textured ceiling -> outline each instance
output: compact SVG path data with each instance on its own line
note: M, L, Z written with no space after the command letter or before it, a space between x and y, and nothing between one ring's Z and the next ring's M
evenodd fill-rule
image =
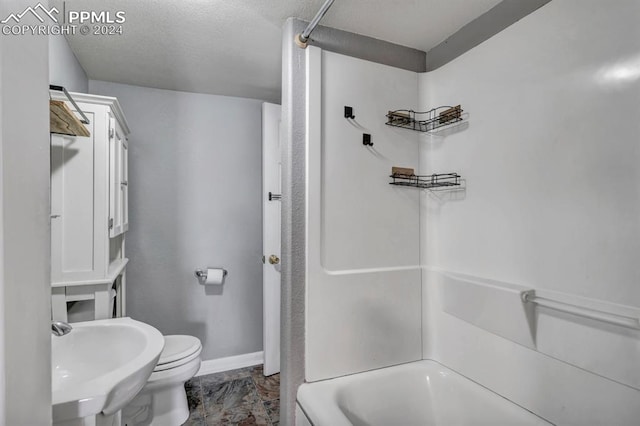
M281 78L281 29L288 16L310 20L322 4L322 0L65 0L65 10L126 11L126 21L123 25L124 35L76 35L67 37L72 49L91 79L176 90L253 98L279 103ZM321 24L427 51L468 23L497 4L501 0L336 0ZM50 0L50 4L62 10L63 0Z

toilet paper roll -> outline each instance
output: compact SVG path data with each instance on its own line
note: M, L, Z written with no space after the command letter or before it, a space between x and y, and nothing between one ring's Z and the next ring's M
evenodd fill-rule
M203 284L206 285L219 285L223 284L224 274L224 270L220 268L207 268L207 277Z

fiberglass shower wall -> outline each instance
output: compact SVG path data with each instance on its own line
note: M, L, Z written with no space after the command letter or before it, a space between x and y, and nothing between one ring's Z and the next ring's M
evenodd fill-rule
M417 134L384 125L388 110L416 107L418 99L418 74L411 72L310 47L307 51L308 116L307 215L306 380L314 381L421 359L421 283L419 261L419 191L388 185L392 165L417 168L419 157ZM355 119L344 118L344 105L353 107ZM372 146L363 145L364 133L371 135Z
M456 171L467 180L464 197L436 197L424 192L422 203L423 262L426 266L423 327L425 357L433 358L556 424L637 424L640 413L640 331L543 308L534 308L529 331L516 314L491 323L486 307L501 298L514 309L522 304L516 295L477 283L485 278L534 289L542 295L635 317L640 311L640 125L640 26L640 3L631 0L613 2L566 0L551 2L445 66L420 76L421 108L447 104L461 104L468 114L468 127L446 133L420 136L422 171ZM444 276L443 272L464 273L467 287L485 298L470 298L458 292L459 283Z

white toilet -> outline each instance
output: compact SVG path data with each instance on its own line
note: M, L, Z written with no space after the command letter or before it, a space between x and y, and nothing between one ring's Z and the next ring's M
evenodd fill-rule
M184 384L196 374L200 367L201 361L200 355L202 348L200 340L193 336L181 335L170 335L165 337L165 345L157 365L148 380L146 385L138 394L122 411L122 424L126 426L174 426L183 424L189 418L189 411Z

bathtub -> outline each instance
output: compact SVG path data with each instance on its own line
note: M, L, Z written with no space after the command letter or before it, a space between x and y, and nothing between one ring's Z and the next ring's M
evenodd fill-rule
M434 361L426 360L319 382L303 384L298 391L298 414L307 417L296 420L296 425L331 426L442 426L462 426L489 425L493 426L538 425L551 425L548 422L476 383Z

